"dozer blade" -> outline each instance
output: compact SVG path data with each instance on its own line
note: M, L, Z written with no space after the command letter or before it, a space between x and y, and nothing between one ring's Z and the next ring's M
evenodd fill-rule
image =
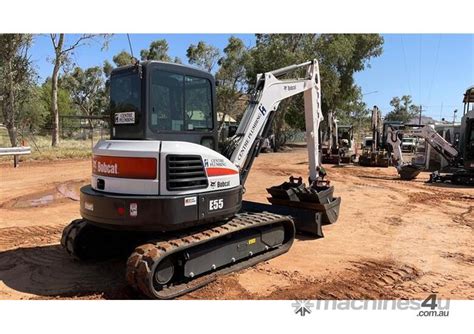
M409 164L403 166L398 170L398 174L399 174L401 179L404 180L412 180L416 178L420 173L422 171L422 167L420 167L413 165Z

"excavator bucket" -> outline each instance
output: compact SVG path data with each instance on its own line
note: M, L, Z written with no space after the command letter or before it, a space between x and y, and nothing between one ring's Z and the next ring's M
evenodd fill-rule
M266 212L280 215L289 216L291 217L295 225L296 231L300 234L308 235L315 238L320 238L324 237L322 229L322 213L311 209L302 209L284 205L267 204L243 200L242 203L242 212Z
M402 166L398 171L399 175L402 180L412 180L416 178L420 173L422 171L422 167L410 164L409 164Z
M318 187L307 187L302 181L301 177L296 178L294 177L290 177L290 181L266 189L271 196L272 199L282 200L323 204L329 203L333 197L334 187L330 185Z
M316 232L321 229L320 225L335 223L338 220L341 197L333 197L334 187L329 185L329 181L307 187L302 181L301 177L298 178L290 177L290 182L285 182L280 185L267 188L267 192L271 195L268 200L275 209L290 208L295 221L295 226L298 233L308 233L318 235ZM308 217L313 217L313 219L308 219ZM299 215L296 214L300 211Z

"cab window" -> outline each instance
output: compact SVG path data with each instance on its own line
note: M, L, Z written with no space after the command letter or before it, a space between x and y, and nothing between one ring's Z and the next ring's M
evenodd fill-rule
M150 100L150 117L149 121L150 127L153 131L207 131L213 129L212 96L211 82L207 79L179 74L160 70L154 70L151 75Z

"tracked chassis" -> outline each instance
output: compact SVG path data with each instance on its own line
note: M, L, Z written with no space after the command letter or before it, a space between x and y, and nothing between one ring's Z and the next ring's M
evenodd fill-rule
M110 231L97 227L83 219L74 221L64 230L61 242L66 251L78 259L103 258L126 253L134 243L138 245L127 260L126 275L127 283L148 297L158 299L170 299L185 294L211 282L219 275L243 269L287 252L291 246L294 239L295 229L292 219L288 217L264 212L265 213L242 213L227 221L204 228L192 230L179 236L165 235L144 241L145 234L136 234L132 236L121 231Z

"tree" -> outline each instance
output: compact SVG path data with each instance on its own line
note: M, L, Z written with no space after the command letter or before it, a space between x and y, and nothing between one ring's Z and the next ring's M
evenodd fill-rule
M155 60L167 62L171 62L171 59L169 55L168 56L168 51L169 47L167 42L165 39L163 39L152 41L148 49L145 49L141 50L140 54L141 56L141 60L145 61L146 60Z
M186 55L190 64L193 64L209 72L211 72L213 68L217 63L220 55L219 49L211 45L206 44L204 41L199 41L197 45L192 44L188 47Z
M397 97L393 97L389 104L393 107L393 110L388 113L385 117L385 120L392 121L401 121L405 123L409 122L410 120L419 115L420 107L412 103L412 99L410 95L403 95L401 98Z
M52 80L48 77L39 89L38 96L40 103L36 105L37 109L40 114L40 127L44 130L51 132L52 125L53 121L52 122L51 107L52 103L51 98ZM70 93L64 84L60 83L58 90L58 98L57 100L59 113L64 116L73 115L77 114L77 110L71 100ZM65 127L72 125L73 121L68 119L64 120L62 125ZM63 79L61 77L60 81Z
M92 40L101 35L85 34L81 35L71 43L67 45L65 38L65 34L50 34L50 38L53 46L54 51L53 70L51 80L52 80L51 99L52 133L51 131L52 141L52 147L59 145L59 125L58 96L58 88L59 72L62 67L69 61L69 57L73 51L82 46L85 45ZM102 35L104 39L103 47L107 46L108 40L108 35Z
M10 142L13 147L17 145L17 125L19 113L22 106L27 100L36 77L35 73L32 67L30 58L28 53L32 40L32 36L24 34L0 34L0 98L3 120L8 132Z
M72 73L64 78L64 86L70 91L71 100L79 109L82 115L89 116L100 115L106 109L107 101L105 90L105 83L102 69L99 66L88 68L84 70L79 67L75 68ZM90 118L88 121L91 129L93 128L93 123Z
M102 70L107 79L108 78L109 78L111 74L114 67L108 60L104 60Z
M244 95L246 87L246 65L249 60L250 55L248 50L241 39L231 36L228 41L227 45L224 49L224 56L218 60L219 69L215 75L219 83L217 90L217 109L221 116L221 122L219 125L219 131L223 127L226 116L230 115L237 118L243 110L238 102Z
M113 57L113 61L117 67L133 64L133 58L131 54L125 51L121 51L121 52L114 56Z
M256 47L251 51L252 60L247 68L247 76L250 86L253 86L256 74L297 63L307 61L315 58L319 60L321 78L322 94L322 107L323 115L327 115L328 111L350 113L347 107L349 103L357 102L359 86L355 85L353 77L354 73L361 71L368 65L371 58L379 56L382 52L383 38L376 34L326 34L322 35L312 34L257 34ZM304 125L304 112L302 106L302 96L298 95L288 100L284 100L280 103L278 112L275 118L274 130L276 137L280 136L285 126L289 123L300 126ZM305 73L295 73L301 77ZM287 116L288 110L292 113Z

